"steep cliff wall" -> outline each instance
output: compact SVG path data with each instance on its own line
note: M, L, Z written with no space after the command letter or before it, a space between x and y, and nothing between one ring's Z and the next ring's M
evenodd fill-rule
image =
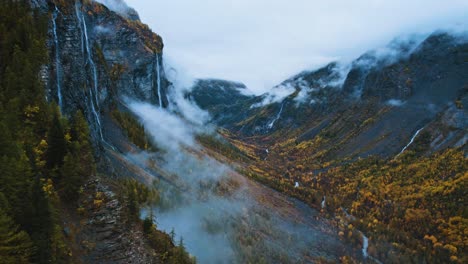
M103 5L93 1L69 1L35 0L35 6L41 7L43 11L49 13L50 20L48 45L50 52L50 63L44 71L43 78L47 87L47 96L50 101L56 101L64 114L70 114L79 109L83 110L92 128L92 134L95 142L105 141L106 133L102 126L102 116L112 106L118 105L125 97L167 106L168 102L166 95L170 84L165 77L163 58L163 39L135 17L128 18L112 11Z

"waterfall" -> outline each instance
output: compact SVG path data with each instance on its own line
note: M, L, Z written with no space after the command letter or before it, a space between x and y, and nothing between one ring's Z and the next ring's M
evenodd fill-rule
M93 97L92 92L89 93L91 94L90 101L91 109L95 117L96 121L98 125L100 136L100 137L103 141L103 136L101 126L100 119L95 107L94 104L92 97Z
M368 237L364 235L364 233L359 230L356 231L361 235L363 242L362 246L362 250L363 258L367 258L378 264L382 264L382 262L376 258L368 254L368 251L369 241ZM352 221L356 221L356 218L348 213L342 206L341 209L347 218ZM325 196L324 199L325 201Z
M76 16L78 20L78 25L80 29L81 46L81 50L83 58L84 58L84 37L82 25L81 12L79 9L80 8L78 4L78 2L76 2L75 5L75 10Z
M53 14L53 20L52 18L53 28L53 32L55 47L55 60L56 76L57 90L57 94L59 109L62 110L62 101L61 86L60 59L59 41L58 40L57 27L56 20L60 12L57 7L58 6L55 6L55 10Z
M90 98L89 98L91 110L95 118L101 142L109 146L112 150L116 151L116 148L106 141L103 136L102 127L100 117L98 113L99 109L98 86L98 80L97 69L92 57L92 52L90 46L88 35L88 31L86 21L84 16L80 9L81 8L78 1L75 4L75 11L81 33L80 35L81 39L81 49L82 55L86 62L86 64L90 65L93 75L93 88L89 90ZM85 55L85 50L86 52L86 58Z
M423 126L421 129L417 130L415 134L413 136L410 141L400 152L396 157L400 156L414 141L419 134L424 128Z
M157 83L157 91L159 102L159 107L162 108L163 106L162 102L161 87L160 69L160 65L159 58L158 54L156 54L156 65Z
M321 203L321 208L324 209L326 204L326 196L323 196Z
M83 14L82 15L83 31L85 39L84 43L85 45L87 56L87 60L92 70L93 76L93 85L95 101L98 111L99 109L98 86L98 82L97 69L92 56L92 52L90 47L88 35L88 31L86 21Z
M82 51L83 57L86 50L86 59L85 57L86 62L91 68L93 75L93 88L89 89L90 97L90 107L93 114L96 120L98 128L99 135L102 141L105 142L103 136L101 123L100 118L98 113L99 109L98 88L98 82L97 69L92 57L92 52L90 46L88 35L88 31L85 18L79 7L77 2L75 6L75 10L81 32L81 39Z
M364 258L367 258L368 256L368 251L367 253L368 245L368 238L361 232L362 237L363 241L362 252Z
M276 121L278 121L281 116L283 109L284 105L284 101L281 106L280 110L277 115L275 119L269 124L268 123L268 128L271 129L274 125Z

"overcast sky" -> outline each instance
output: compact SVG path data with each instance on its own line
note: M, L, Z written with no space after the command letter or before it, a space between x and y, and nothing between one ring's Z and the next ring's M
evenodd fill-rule
M315 68L336 59L349 60L372 48L382 46L397 36L403 34L426 32L455 25L462 27L468 25L468 0L230 0L126 0L129 6L134 7L139 13L142 21L163 37L165 44L165 56L170 63L194 77L201 78L220 78L244 82L251 89L258 93L262 92L290 76L303 70Z

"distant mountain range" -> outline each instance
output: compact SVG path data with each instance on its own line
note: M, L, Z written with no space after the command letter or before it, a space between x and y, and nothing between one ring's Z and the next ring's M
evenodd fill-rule
M375 51L364 54L349 65L341 65L334 62L316 70L303 72L285 81L272 89L272 93L259 96L249 96L241 91L245 88L243 84L219 80L199 80L189 96L202 108L210 112L214 121L242 138L255 136L258 143L267 144L293 138L297 143L312 139L320 134L327 135L328 141L320 145L315 151L326 151L329 158L346 157L354 158L375 155L386 157L397 155L410 141L417 131L427 140L425 150L428 153L451 147L461 147L466 150L468 137L468 117L466 107L468 103L468 42L466 36L462 37L441 32L436 32L420 42L392 42L383 54ZM275 95L276 90L287 90L282 98Z

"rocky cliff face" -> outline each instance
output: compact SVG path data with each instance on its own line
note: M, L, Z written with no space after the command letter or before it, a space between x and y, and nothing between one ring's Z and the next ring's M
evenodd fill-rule
M127 97L139 100L167 106L168 102L166 95L170 83L166 80L162 55L163 45L161 37L151 31L149 27L143 24L132 14L125 16L110 10L105 6L93 1L66 1L36 0L32 2L50 15L48 47L50 51L50 63L44 70L44 80L46 84L48 98L57 102L64 114L69 114L79 109L83 110L92 128L92 134L95 142L105 141L106 134L101 125L102 114L106 112L111 105L118 105Z
M107 182L103 182L98 178L92 177L83 187L83 192L79 201L78 213L72 212L67 212L66 218L67 222L66 234L75 241L77 246L73 247L73 255L80 258L78 259L84 263L159 263L155 257L157 253L146 244L146 239L140 227L131 222L125 214L127 204L122 204Z
M198 80L191 91L188 96L195 101L203 109L209 111L212 115L212 120L221 125L229 126L238 122L240 112L245 118L248 114L247 109L254 103L261 101L261 98L246 94L246 88L244 84L230 81L211 79L206 79L202 80Z
M466 39L443 33L435 33L420 43L392 43L390 52L384 56L375 52L368 52L347 66L332 63L315 71L301 73L283 82L277 88L286 87L294 91L283 100L258 107L258 103L265 99L268 95L231 100L229 106L224 98L218 95L208 106L205 102L206 98L194 97L201 107L211 112L217 123L229 129L241 138L254 137L257 144L268 146L284 140L294 139L297 143L317 140L320 136L320 144L314 148L313 153L327 153L328 159L344 157L364 157L370 155L378 155L386 157L398 154L412 138L419 129L424 128L419 136L427 141L429 152L442 149L437 143L444 142L444 146L466 146L467 128L460 119L466 120L467 112L466 107L468 80L468 43ZM198 94L218 93L226 90L212 87L219 86L219 82L212 82L210 87L206 82L197 85L194 89Z
M114 146L117 134L123 145L132 143L109 116L113 108L124 109L126 98L148 102L163 107L168 107L167 95L170 84L165 75L163 56L163 42L160 36L152 32L149 27L140 22L136 13L130 9L127 14L119 10L111 10L100 3L88 0L30 0L31 5L49 18L47 47L49 51L49 63L44 66L40 74L46 88L47 101L56 102L63 115L71 116L78 110L82 110L90 124L91 134L98 160L99 172L111 177L133 177L149 182L153 179L142 178L147 175L137 167L126 164L119 146ZM67 241L73 253L73 258L85 263L159 263L160 256L150 244L138 222L129 218L125 199L121 193L115 193L110 189L118 190L108 178L98 176L84 175L92 178L82 189L77 209L61 208L61 216Z

